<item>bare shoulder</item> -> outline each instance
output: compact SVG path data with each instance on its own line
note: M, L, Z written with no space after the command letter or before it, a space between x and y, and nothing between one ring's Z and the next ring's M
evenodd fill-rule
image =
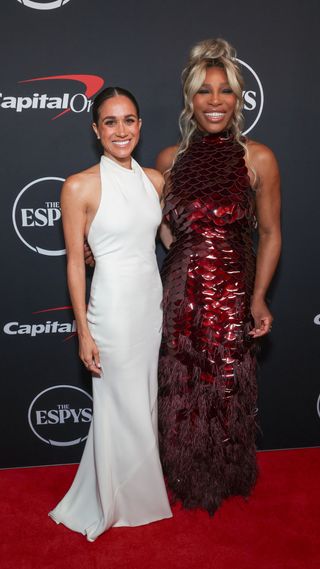
M179 147L179 145L176 145L165 148L158 154L156 161L156 167L159 171L163 173L167 170L170 169L177 154Z
M64 185L69 191L74 192L80 191L91 185L96 183L99 179L99 165L97 164L87 169L72 175L67 178Z
M98 164L89 168L78 173L72 175L68 177L65 181L63 185L62 192L62 197L80 201L86 200L87 196L96 188L99 188L100 179L99 166Z
M249 165L251 165L257 170L260 168L274 168L278 169L278 166L276 158L272 150L267 146L259 142L249 139L247 139L246 143L248 154Z
M164 178L160 172L158 170L149 168L143 168L144 171L147 176L155 188L160 198L162 195L162 191L165 183Z
M256 190L263 190L262 196L272 196L278 200L280 189L280 174L278 164L275 156L272 150L268 147L258 142L249 140L247 143L248 156L246 157L246 161L250 178L252 173L254 182L252 185ZM259 199L259 192L257 195Z

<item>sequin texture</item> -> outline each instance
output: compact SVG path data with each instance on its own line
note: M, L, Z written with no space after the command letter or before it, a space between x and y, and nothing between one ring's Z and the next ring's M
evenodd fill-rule
M164 329L159 368L159 412L160 446L164 470L174 499L180 499L186 508L203 507L212 515L226 497L233 495L248 496L256 478L255 436L256 382L255 344L247 334L251 326L250 304L255 270L255 259L252 236L255 223L254 206L254 193L251 188L244 159L244 149L232 136L204 135L197 132L186 152L181 155L173 167L169 192L166 198L164 213L174 235L175 240L166 257L162 272L164 291Z

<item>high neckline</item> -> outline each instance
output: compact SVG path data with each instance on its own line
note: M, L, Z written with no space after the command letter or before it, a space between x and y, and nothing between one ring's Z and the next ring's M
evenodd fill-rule
M200 131L202 130L198 129L194 132L192 139L193 141L207 144L222 143L233 140L234 137L232 132L230 129L226 129L220 132L216 133L209 133L205 131Z
M111 167L115 170L122 172L131 174L135 174L136 170L135 165L135 161L131 156L131 168L127 168L119 163L108 157L109 156L102 155L101 158L101 162Z

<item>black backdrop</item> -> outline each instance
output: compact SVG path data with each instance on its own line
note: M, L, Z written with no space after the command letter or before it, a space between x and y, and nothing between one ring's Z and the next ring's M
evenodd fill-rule
M125 0L118 2L107 0L2 0L1 5L1 83L0 87L1 145L1 204L2 258L1 365L2 369L1 438L0 467L74 462L79 460L91 416L90 380L77 358L77 344L66 284L58 192L65 177L96 162L99 156L90 128L90 100L102 85L120 85L132 90L141 104L144 133L136 156L143 165L152 166L159 149L176 142L178 135L177 120L181 105L180 75L190 48L195 42L208 37L224 37L236 46L246 80L246 123L252 137L269 145L278 157L282 173L284 249L281 264L269 295L275 319L272 335L262 345L259 380L261 437L258 446L265 449L317 445L319 436L319 355L320 317L318 252L320 199L317 180L319 111L318 32L320 9L317 1L282 0L265 2L229 0L225 3L212 0L184 1Z

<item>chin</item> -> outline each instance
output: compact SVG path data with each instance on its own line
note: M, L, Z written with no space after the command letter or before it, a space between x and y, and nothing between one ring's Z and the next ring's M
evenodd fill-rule
M209 133L218 133L223 131L227 129L228 127L228 125L224 123L222 124L211 124L206 126L205 130Z

